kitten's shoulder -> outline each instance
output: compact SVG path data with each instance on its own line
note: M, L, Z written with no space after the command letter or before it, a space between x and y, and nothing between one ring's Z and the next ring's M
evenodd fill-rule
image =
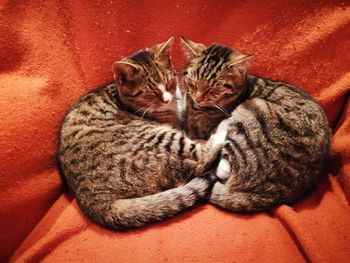
M109 82L94 89L88 92L84 95L78 100L78 103L84 101L88 100L90 98L97 96L106 94L111 96L114 97L115 97L116 93L116 87L114 83L113 82Z
M296 86L282 80L277 80L265 77L262 77L257 75L253 75L249 74L247 77L247 79L248 83L252 85L269 86L277 86L281 85L290 86Z
M291 92L296 93L307 99L314 101L314 99L306 92L301 88L295 85L282 80L276 80L264 77L262 77L255 75L248 75L247 77L248 85L250 86L252 94L256 93L260 93L263 89L266 93L267 90L271 90L271 91L277 88L285 88L289 90Z

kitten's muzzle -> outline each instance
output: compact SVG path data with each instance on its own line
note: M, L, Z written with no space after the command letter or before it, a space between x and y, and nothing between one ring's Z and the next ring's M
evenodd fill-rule
M172 100L173 97L171 93L167 91L163 92L162 96L162 100L164 104L170 104Z

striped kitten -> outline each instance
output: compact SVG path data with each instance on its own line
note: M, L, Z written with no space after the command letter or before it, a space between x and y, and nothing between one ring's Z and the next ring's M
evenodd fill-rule
M114 64L115 82L102 88L95 90L84 96L75 104L65 118L61 129L58 155L60 168L84 213L94 222L111 229L122 229L140 226L172 216L194 205L197 200L205 197L211 184L210 180L200 176L208 169L216 157L219 147L212 149L211 142L205 144L185 137L183 133L167 124L160 124L156 121L175 124L176 114L170 106L174 95L176 83L176 74L171 62L170 49L174 38L165 42L138 52Z
M226 47L214 44L208 48L201 44L195 43L186 39L181 39L188 54L189 62L183 74L183 80L188 89L186 112L187 134L193 139L199 138L206 139L216 129L215 136L226 141L216 173L222 180L214 185L210 198L212 203L230 211L243 212L251 212L260 211L276 205L295 201L316 184L320 177L328 155L331 136L331 132L323 109L308 95L300 89L292 85L277 81L273 81L247 74L247 69L251 57Z

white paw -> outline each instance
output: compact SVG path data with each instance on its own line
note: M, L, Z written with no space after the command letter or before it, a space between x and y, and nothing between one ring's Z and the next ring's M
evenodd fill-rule
M231 169L229 161L226 159L221 159L216 170L216 176L219 178L223 180L227 179L230 175L231 173Z
M219 145L224 143L226 138L228 127L229 121L225 120L221 122L216 130L216 132L215 133L211 135L212 143L213 141L213 146L215 147Z
M226 137L226 133L224 132L219 132L221 133L216 133L211 136L212 142L213 147L215 147L223 143L224 143Z

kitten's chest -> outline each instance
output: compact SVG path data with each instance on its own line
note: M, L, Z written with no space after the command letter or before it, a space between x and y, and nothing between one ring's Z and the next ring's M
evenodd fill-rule
M167 124L173 127L174 128L178 128L178 130L181 126L180 120L179 119L175 111L166 111L164 112L156 112L151 115L152 116L147 116L150 118L148 119L154 120L158 122L163 124Z
M192 139L203 139L205 140L209 138L211 134L216 128L218 125L225 117L224 115L219 113L196 110L190 105L186 106L186 113L185 130L187 135Z

